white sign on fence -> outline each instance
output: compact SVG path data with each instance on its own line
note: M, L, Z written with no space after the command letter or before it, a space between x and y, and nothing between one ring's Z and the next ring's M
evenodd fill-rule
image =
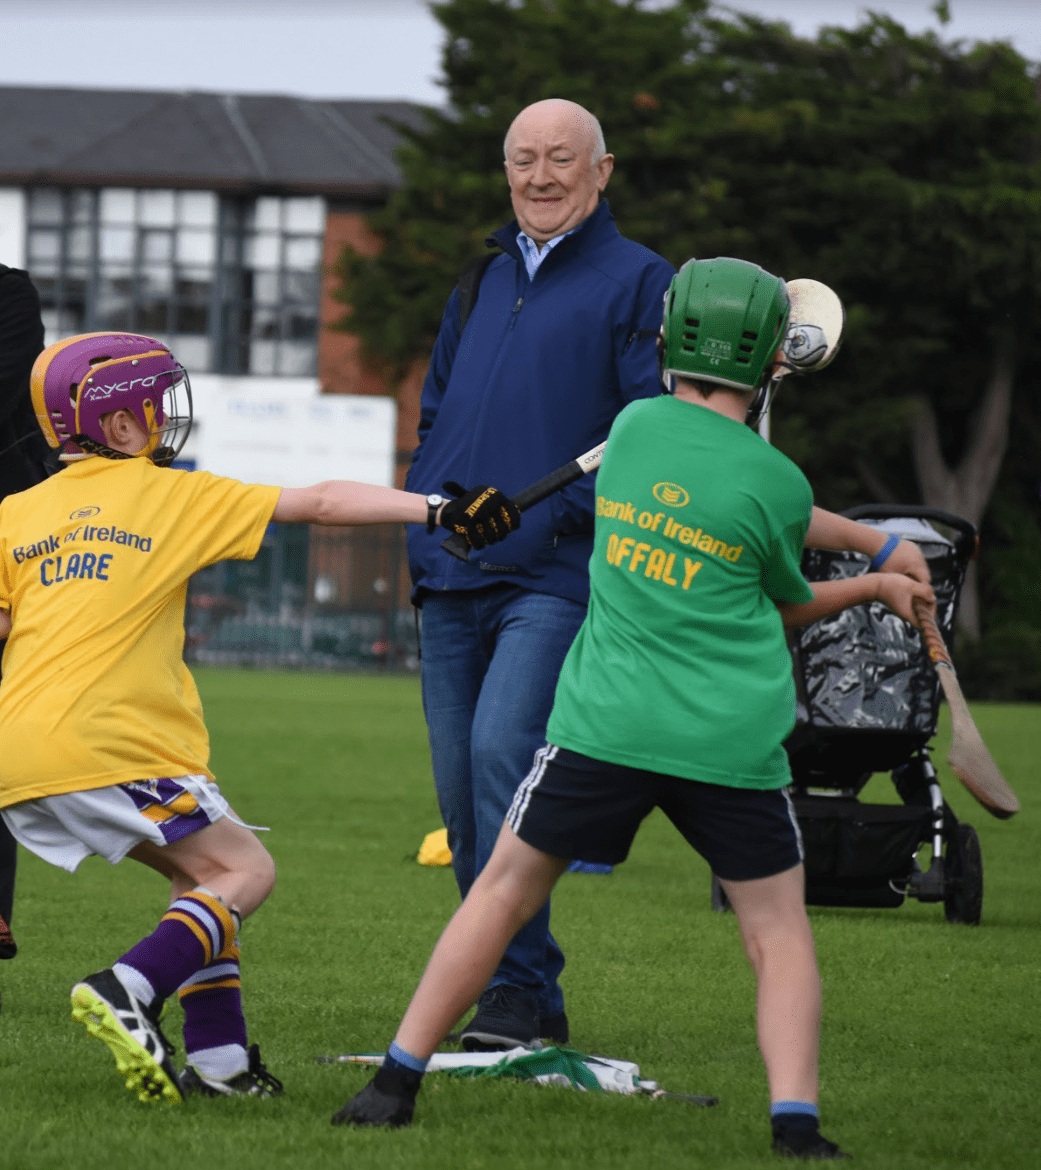
M307 380L281 385L273 379L219 379L197 375L193 380L196 426L184 455L195 460L195 467L248 482L268 483L288 487L303 487L328 479L349 479L389 486L393 485L396 413L394 399L374 396L319 395L308 390Z

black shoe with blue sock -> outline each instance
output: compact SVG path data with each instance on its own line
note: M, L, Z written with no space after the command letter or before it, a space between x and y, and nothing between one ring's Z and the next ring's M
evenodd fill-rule
M383 1126L396 1128L409 1125L412 1121L416 1099L428 1061L412 1056L393 1042L381 1067L371 1082L348 1102L331 1120L334 1125L351 1124L363 1126Z
M833 1160L850 1158L838 1145L824 1137L819 1130L819 1115L816 1105L808 1102L790 1101L774 1102L771 1108L772 1150L784 1157L811 1160Z

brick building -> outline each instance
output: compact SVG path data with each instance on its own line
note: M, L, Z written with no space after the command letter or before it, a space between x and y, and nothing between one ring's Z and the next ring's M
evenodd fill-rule
M363 216L383 203L401 179L393 155L399 138L391 123L419 124L419 108L404 102L311 100L287 96L0 86L0 262L28 270L41 295L48 343L75 333L110 329L144 333L167 342L189 371L199 399L225 391L297 401L322 394L387 396L389 387L359 364L357 339L329 327L343 314L329 271L347 241L362 252L376 247ZM274 525L255 563L217 565L194 578L187 618L189 659L338 668L360 663L411 666L414 654L402 531L385 528L344 532ZM385 472L400 484L415 438L422 369L399 392L393 459L387 422Z
M265 387L314 378L321 393L388 394L387 387L358 363L356 338L328 327L344 313L328 271L347 241L363 252L376 245L365 229L364 214L382 204L401 179L393 155L399 138L389 122L418 123L419 109L405 102L311 100L286 96L57 88L0 87L0 262L28 269L42 296L48 343L71 333L108 329L142 332L168 342L193 375L264 379ZM419 376L400 395L397 448L405 454L414 446Z

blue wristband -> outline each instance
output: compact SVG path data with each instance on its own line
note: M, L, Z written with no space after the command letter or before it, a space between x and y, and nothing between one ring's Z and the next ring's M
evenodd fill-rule
M901 538L895 535L890 535L886 542L870 561L869 571L874 572L878 572L888 559L899 542Z

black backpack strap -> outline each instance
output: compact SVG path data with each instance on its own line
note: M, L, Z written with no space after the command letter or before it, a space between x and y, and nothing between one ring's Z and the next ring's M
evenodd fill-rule
M461 334L476 302L481 281L489 265L502 252L494 251L469 259L461 271L458 283L459 304L458 322Z

